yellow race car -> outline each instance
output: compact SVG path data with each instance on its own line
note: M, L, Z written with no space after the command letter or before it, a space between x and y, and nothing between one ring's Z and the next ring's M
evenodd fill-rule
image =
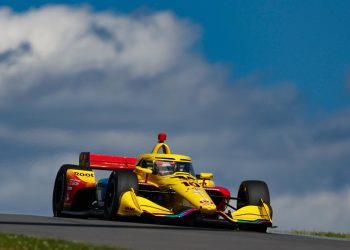
M202 173L195 175L191 158L185 155L173 154L169 146L165 142L167 134L159 134L157 143L151 153L142 154L138 158L132 157L103 155L86 152L80 153L79 165L66 164L61 167L57 174L54 185L52 203L54 216L102 217L111 220L126 216L137 216L141 218L150 217L185 218L191 219L206 218L213 220L225 220L234 224L237 228L242 229L266 232L267 228L272 226L272 210L270 203L269 191L265 182L254 180L243 181L239 188L237 197L231 197L230 192L227 188L214 185L213 173ZM94 170L107 170L111 171L109 178L102 178L97 181ZM230 204L230 200L237 200L237 207Z

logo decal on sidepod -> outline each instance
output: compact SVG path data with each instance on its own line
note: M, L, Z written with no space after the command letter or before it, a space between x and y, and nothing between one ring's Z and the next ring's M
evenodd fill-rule
M74 178L78 181L79 180L83 181L87 183L94 183L95 181L95 177L94 173L90 171L80 170L69 170L69 173L70 177ZM78 183L73 183L76 184Z

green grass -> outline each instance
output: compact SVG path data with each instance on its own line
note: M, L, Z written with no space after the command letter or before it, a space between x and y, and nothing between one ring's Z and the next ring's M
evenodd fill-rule
M293 234L303 235L312 236L324 237L337 238L350 239L350 233L341 233L329 232L325 232L319 231L321 232L314 231L310 231L296 230L292 230L294 231L289 231Z
M0 249L3 250L63 250L68 250L72 249L77 250L122 250L122 248L118 248L112 247L102 246L91 244L86 244L68 241L53 239L40 238L18 235L12 234L8 234L0 233Z

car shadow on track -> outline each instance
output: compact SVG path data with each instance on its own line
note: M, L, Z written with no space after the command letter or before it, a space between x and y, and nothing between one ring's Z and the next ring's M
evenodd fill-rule
M117 228L144 229L179 230L177 229L186 230L195 230L216 231L220 231L235 230L236 228L232 225L225 223L227 222L201 221L192 222L185 221L159 220L151 220L141 221L140 219L128 218L123 218L119 220L112 221L108 221L93 219L85 219L87 220L69 218L52 218L46 217L53 220L48 222L26 221L18 221L12 220L0 221L0 225L11 225L34 226L39 226L68 227L78 227L103 228ZM65 220L69 219L69 223Z

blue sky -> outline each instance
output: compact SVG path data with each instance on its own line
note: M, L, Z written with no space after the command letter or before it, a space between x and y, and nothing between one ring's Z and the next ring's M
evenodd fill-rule
M152 149L158 132L166 132L173 152L192 155L197 172L212 171L217 184L229 187L234 196L241 181L247 179L261 179L266 181L270 188L276 223L281 229L297 229L349 231L350 218L344 218L344 211L350 211L350 96L350 36L349 1L222 1L214 6L210 1L191 2L181 1L151 1L147 5L140 1L54 1L0 1L0 170L0 212L25 213L51 215L51 187L58 168L62 163L77 163L79 152L86 151L108 154L136 156Z
M315 0L299 1L230 1L226 0L216 4L209 0L199 1L149 1L141 1L42 1L0 1L16 10L23 11L34 7L38 7L49 4L69 4L74 5L89 4L93 9L101 11L112 11L126 13L133 13L143 11L152 11L171 10L178 16L182 18L188 18L201 27L202 35L198 46L210 61L225 63L231 68L230 74L233 79L240 78L255 72L261 76L263 84L277 84L284 81L289 81L298 86L310 106L311 112L328 111L334 111L350 104L349 91L345 86L350 70L350 31L349 27L350 19L349 11L350 5L349 1L330 0L320 1Z

